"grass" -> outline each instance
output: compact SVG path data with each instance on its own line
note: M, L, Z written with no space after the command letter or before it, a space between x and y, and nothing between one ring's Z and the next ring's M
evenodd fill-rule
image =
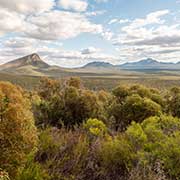
M174 71L157 71L151 72L147 71L149 72L138 72L140 73L134 72L130 73L128 72L124 73L124 72L118 74L104 73L68 73L61 76L55 77L61 80L71 76L80 76L85 86L86 87L93 90L98 90L102 89L107 90L111 90L116 86L120 84L142 84L148 87L159 88L157 89L163 90L168 89L174 86L180 86L180 72ZM12 74L0 73L0 81L9 81L17 85L19 85L26 89L31 90L35 88L38 84L41 77L36 76L16 75Z

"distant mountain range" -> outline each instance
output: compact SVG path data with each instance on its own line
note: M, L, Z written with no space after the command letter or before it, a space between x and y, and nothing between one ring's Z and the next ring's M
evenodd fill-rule
M89 63L82 67L85 68L92 68L96 67L103 68L112 68L115 66L107 62L100 62L96 61L94 62Z
M34 53L34 54L29 55L9 62L0 66L0 72L10 73L13 74L37 76L59 76L66 75L68 72L68 75L73 75L79 73L92 73L105 72L105 73L109 72L113 73L124 70L128 71L129 70L139 71L144 70L144 71L149 70L180 70L180 62L176 63L170 63L160 62L156 60L150 58L142 60L135 62L125 63L121 65L114 65L110 63L104 62L97 62L99 61L89 63L84 66L80 68L76 68L72 69L64 68L57 66L52 66L48 64L41 59L38 54Z
M83 68L97 68L101 67L106 68L112 68L124 70L172 70L179 69L180 71L180 62L176 63L167 62L160 62L156 60L149 58L135 62L125 63L121 65L113 65L109 63L101 62L96 62L90 63L84 66Z
M131 70L135 69L133 70L149 70L147 69L152 70L165 70L180 69L180 63L178 62L179 63L164 62L160 62L156 60L149 58L147 59L141 60L137 62L127 63L120 65L119 67L123 69Z

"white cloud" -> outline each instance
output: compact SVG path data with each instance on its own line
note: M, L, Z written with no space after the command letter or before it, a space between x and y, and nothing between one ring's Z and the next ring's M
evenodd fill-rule
M75 37L82 33L85 33L100 34L104 31L102 25L95 24L91 22L90 21L84 14L72 12L67 12L56 10L55 10L34 15L26 15L12 11L11 13L9 10L0 8L0 36L6 35L8 33L18 33L18 36L24 36L30 37L35 39L48 40L67 39Z
M120 19L119 22L121 24L127 23L131 21L128 19Z
M112 55L109 55L102 52L100 48L91 47L85 48L78 51L72 50L64 50L62 46L62 43L58 41L41 41L41 40L22 37L18 37L14 38L11 38L0 42L0 64L7 62L20 57L25 56L34 52L39 54L46 62L52 65L58 65L64 67L78 67L87 63L95 61L103 61L107 62L116 63L119 59Z
M103 30L102 25L96 24L91 22L86 15L81 13L56 10L52 9L53 5L54 7L55 0L17 0L19 1L11 0L13 1L7 0L0 0L0 7L0 36L6 35L8 33L18 33L18 36L25 36L37 39L46 40L52 40L73 38L77 36L82 33L102 34ZM74 3L70 3L81 10L87 8L83 3L87 4L87 2L78 0L64 0L68 4L70 1Z
M163 24L164 22L164 20L161 20L161 17L165 15L169 14L169 10L163 10L159 11L153 12L147 15L146 18L142 19L136 19L128 26L123 29L124 31L128 31L128 29L132 29L130 30L143 27L147 25L154 24Z
M34 52L38 53L42 58L44 60L48 63L52 65L58 65L64 67L76 67L95 61L115 62L119 61L118 60L115 56L106 54L100 51L102 50L99 49L94 47L90 47L77 51L79 50L64 50L61 43L60 42L48 41L45 42L43 41L27 38L21 37L18 37L14 38L8 39L0 43L1 48L0 49L0 64L7 62Z
M115 38L113 42L117 47L120 57L130 60L135 60L140 59L146 57L150 57L155 58L159 60L166 61L178 61L180 54L180 24L171 25L167 25L162 16L169 14L169 10L163 10L161 11L153 12L148 15L143 19L136 19L128 25L123 27L119 35Z
M105 30L107 31L103 31L101 34L104 39L108 41L112 40L114 33L109 30Z
M160 33L162 36L162 32L167 34L167 28L163 28L164 32L162 30L161 28L164 27L163 24L165 21L161 19L161 17L168 14L169 12L169 10L161 10L163 11L159 11L148 14L145 19L136 19L129 24L129 25L122 27L120 35L119 35L117 39L116 37L115 44L133 44L138 41L141 41L147 39L153 38L154 36L158 36ZM161 25L157 27L159 28L152 28L152 25L149 29L147 26L152 24ZM170 31L169 29L168 32L172 31L172 27Z
M105 3L109 1L110 0L94 0L98 3Z
M60 7L62 7L64 9L68 10L72 10L80 12L86 11L87 7L88 7L88 3L86 1L80 0L59 0L59 3L58 3Z
M56 9L52 9L54 5L55 1L53 0L32 0L6 1L2 0L0 3L0 36L2 36L3 40L1 38L0 45L0 64L17 58L35 52L39 53L47 62L52 64L55 63L62 66L75 66L82 65L94 60L103 61L108 61L110 62L116 60L115 56L103 54L98 48L90 47L77 51L67 51L62 49L62 44L58 40L73 38L83 33L99 34L102 37L108 40L112 38L112 34L109 30L105 30L101 24L95 24L87 17L95 15L102 14L106 11L97 11L92 14L83 13L79 12L73 12L60 10ZM88 7L84 6L77 6L72 10L77 11L82 11ZM44 2L45 4L41 3Z
M122 24L130 22L130 20L128 19L113 19L109 21L108 24L110 25L116 23Z
M100 25L94 24L89 21L84 15L77 13L58 11L51 11L53 12L48 12L35 16L28 18L29 27L28 25L25 32L27 36L37 39L45 40L49 40L66 39L75 37L82 33L86 33L99 34L103 32L103 27Z
M18 48L30 47L31 45L32 44L36 42L36 41L32 39L19 37L15 37L15 38L8 39L2 42L3 47L8 48L16 48L20 49Z
M101 51L99 48L91 47L87 47L89 48L82 49L81 52L83 54L92 54L97 53Z
M49 59L53 61L54 64L55 62L57 66L58 65L66 67L78 67L86 64L90 62L96 61L109 62L113 63L117 63L118 59L115 56L102 53L83 54L82 53L81 51L70 51L60 50L62 51L58 51L50 53L49 54L46 58L47 59ZM46 51L47 53L47 50Z
M46 11L50 11L48 10L52 9L55 4L55 1L53 0L1 0L0 3L0 7L3 8L8 9L10 13L12 11L28 14L26 13L40 13Z
M24 16L19 14L15 12L10 12L4 9L2 9L0 8L0 36L1 36L7 33L11 32L15 32L22 31L23 29L24 20Z
M113 19L109 21L108 24L110 25L115 23L118 22L118 19Z
M101 11L97 11L87 12L84 14L87 16L96 16L105 14L107 12L104 10L99 10Z

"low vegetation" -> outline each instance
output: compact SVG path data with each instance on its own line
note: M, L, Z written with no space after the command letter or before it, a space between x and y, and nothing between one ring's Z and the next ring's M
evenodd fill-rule
M7 82L0 82L0 180L114 180L176 180L180 179L180 109L180 88L175 87L170 90L162 91L140 85L125 85L120 84L111 91L98 90L94 91L86 88L78 77L68 78L65 82L45 78L41 79L38 86L35 91L26 91L19 87Z

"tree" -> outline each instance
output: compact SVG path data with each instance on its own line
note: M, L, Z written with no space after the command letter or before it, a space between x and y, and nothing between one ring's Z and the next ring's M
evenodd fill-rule
M27 154L29 154L37 144L37 135L36 128L34 124L33 114L30 112L31 107L29 102L24 93L22 89L9 83L5 82L0 82L0 117L1 115L0 122L0 142L1 146L0 151L0 163L1 161L0 168L1 168L7 171L12 178L18 172L18 168L22 167L26 160Z
M164 104L164 100L160 95L159 91L155 89L150 89L145 87L141 85L134 85L132 86L120 86L116 87L113 91L114 99L109 107L109 118L112 122L112 123L116 130L120 130L122 131L126 129L129 124L133 121L138 122L142 122L145 118L156 115L160 114L163 108Z
M70 86L74 87L78 89L82 88L83 87L81 81L82 80L78 77L73 77L69 78L66 82L66 83L69 87Z
M150 99L146 98L143 98L136 94L134 95L128 96L123 103L124 104L121 104L114 102L114 104L112 104L110 110L110 114L114 117L115 121L115 126L116 130L123 130L133 121L137 122L141 122L148 117L160 114L161 110L161 106L155 102Z
M117 99L119 103L122 103L129 94L130 94L129 87L125 86L119 86L115 88L112 92L113 94Z
M46 100L50 100L48 99L60 92L61 88L62 88L61 84L58 80L54 80L49 78L44 77L46 78L42 78L40 81L39 86L37 90L40 97Z
M99 118L104 120L105 116L104 115L104 108L103 104L98 95L100 95L92 91L81 88L82 86L80 82L79 78L70 78L65 84L64 88L58 88L58 83L54 80L47 80L46 79L47 83L43 83L44 92L40 83L39 94L41 98L40 103L36 104L35 109L36 124L41 127L45 127L49 125L57 127L61 127L63 122L66 127L70 128L75 125L79 125L85 120L89 118ZM101 98L106 98L104 94ZM48 97L45 95L48 94ZM52 93L51 91L52 88Z

